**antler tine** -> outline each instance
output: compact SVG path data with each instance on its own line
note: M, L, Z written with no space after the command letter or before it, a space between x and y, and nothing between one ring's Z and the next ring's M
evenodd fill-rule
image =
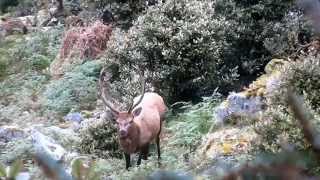
M113 107L112 103L109 102L106 97L105 94L103 83L105 80L106 73L104 67L101 71L99 79L99 86L100 96L105 106L109 108L112 111L117 114L119 114L119 111Z
M138 73L140 74L141 82L141 88L142 86L141 91L141 95L139 100L135 103L133 102L135 101L132 102L130 107L128 111L129 114L136 106L140 104L144 96L145 92L145 80L143 76L143 73Z

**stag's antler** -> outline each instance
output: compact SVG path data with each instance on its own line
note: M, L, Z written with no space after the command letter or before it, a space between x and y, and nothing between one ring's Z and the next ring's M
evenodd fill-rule
M113 112L117 114L119 114L119 111L115 108L114 108L113 104L108 101L105 94L104 86L104 82L105 82L111 78L109 77L105 77L107 76L107 72L106 74L104 67L101 71L99 79L99 86L100 96L105 106L107 107Z
M144 96L145 92L145 80L143 76L143 73L138 73L140 74L141 82L141 95L139 100L138 100L135 104L133 100L131 104L131 105L128 110L128 113L132 113L131 112L136 106L140 104Z

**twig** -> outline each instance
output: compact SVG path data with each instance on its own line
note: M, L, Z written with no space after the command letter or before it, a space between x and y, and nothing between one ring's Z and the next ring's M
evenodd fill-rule
M302 102L290 89L288 92L288 101L289 105L292 110L294 115L299 122L302 127L302 131L306 139L311 145L312 150L313 150L316 155L318 159L319 162L320 160L320 147L317 139L317 135L312 127L312 126L308 119L307 114L308 111L303 107Z

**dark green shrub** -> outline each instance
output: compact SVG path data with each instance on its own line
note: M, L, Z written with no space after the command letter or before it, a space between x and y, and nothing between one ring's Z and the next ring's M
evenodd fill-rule
M7 11L8 7L16 6L20 3L19 2L18 0L0 0L0 11L1 13L5 13Z
M320 113L320 98L319 94L320 90L320 65L319 56L316 57L310 56L303 59L299 61L291 63L281 71L283 75L280 80L282 84L281 83L281 88L292 87L297 93L302 94L306 102L310 104L312 109Z
M7 74L8 62L8 61L2 58L0 58L0 79L6 75Z
M116 26L121 28L123 29L127 29L131 27L132 26L132 22L148 7L149 2L154 1L158 1L156 0L82 0L81 2L83 7L89 7L89 9L94 9L94 10L98 9L103 10L108 9L112 14L114 18Z
M117 130L115 124L110 120L104 120L102 121L94 122L80 131L80 135L81 141L79 145L80 152L89 154L97 156L101 158L106 158L106 159L111 157L120 158L122 157L122 152L120 149L117 137Z
M77 67L72 71L67 73L61 78L57 80L52 81L48 84L44 93L47 99L46 106L49 110L52 110L58 113L63 115L73 110L88 109L92 109L95 105L97 97L97 90L96 83L101 67L100 63L96 61L90 61L86 63Z
M314 110L320 113L320 99L319 95L320 89L320 64L318 56L309 56L305 57L302 57L298 60L294 62L290 62L288 63L280 69L280 74L278 85L267 97L271 105L282 105L287 106L287 104L284 94L286 94L288 88L291 88L299 94L303 95L305 102Z
M311 110L311 115L310 119L314 126L319 132L320 128L320 120L319 116L320 110L319 102L320 82L320 65L318 57L308 56L294 62L290 62L283 66L280 72L279 82L277 87L267 95L268 108L262 120L264 122L258 122L259 128L258 132L262 135L263 141L263 148L268 150L275 151L279 150L283 143L287 143L292 144L299 149L307 149L309 145L305 141L302 133L297 121L296 121L288 107L286 96L288 88L292 89L303 97L306 106Z
M224 18L230 28L225 28L225 37L227 41L226 45L223 48L223 52L221 57L223 62L227 64L232 64L239 67L240 78L246 75L256 75L263 71L263 67L271 60L272 56L286 56L291 54L298 46L298 44L304 44L309 40L311 32L302 16L302 14L294 4L296 2L292 0L279 1L275 0L256 1L246 0L217 0L214 8L216 13L217 18Z
M133 67L138 67L145 70L156 90L167 97L169 102L173 102L180 99L189 98L197 93L212 92L215 87L226 87L234 82L237 78L237 66L226 66L220 58L221 50L225 44L224 28L230 28L228 24L224 23L223 19L217 19L213 9L214 3L210 1L184 0L180 1L169 0L162 4L150 7L145 14L139 17L134 23L133 27L127 33L115 32L113 38L110 42L107 52L107 60L113 62L119 63L120 72L127 73L128 70L133 71Z
M42 65L46 64L47 63L51 63L56 56L59 50L60 45L61 37L63 30L62 28L58 26L49 30L45 32L35 32L31 34L28 38L21 38L16 40L11 46L8 50L10 61L10 71L13 73L26 71L36 67L32 66L40 63L34 61L41 61Z
M47 68L50 66L50 61L47 57L42 55L37 54L30 57L30 59L32 68L39 71Z
M298 149L306 149L307 145L304 141L303 134L296 121L291 114L288 113L286 107L280 106L273 106L268 108L264 115L264 118L260 121L256 123L257 127L257 132L262 138L261 144L259 148L265 151L277 152L281 151L281 148L286 146L290 144L294 146Z
M146 70L153 79L152 85L172 102L193 96L211 93L215 87L220 87L220 91L226 93L254 77L263 71L263 67L271 60L272 56L285 56L290 54L298 48L298 44L303 44L309 41L311 32L301 13L294 5L294 1L277 1L273 0L263 1L255 1L219 0L214 2L208 1L187 0L179 1L170 0L147 9L145 14L139 17L127 33L116 33L110 42L110 46L107 56L110 61L119 63L121 68L131 69L133 65ZM240 81L236 81L239 74Z

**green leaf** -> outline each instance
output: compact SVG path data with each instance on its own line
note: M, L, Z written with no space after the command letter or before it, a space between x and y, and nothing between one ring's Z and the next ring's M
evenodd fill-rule
M11 166L9 171L8 178L10 178L15 179L15 178L19 173L23 167L23 162L20 160L18 160L14 162L12 166Z
M6 177L6 169L4 165L0 163L0 177Z

